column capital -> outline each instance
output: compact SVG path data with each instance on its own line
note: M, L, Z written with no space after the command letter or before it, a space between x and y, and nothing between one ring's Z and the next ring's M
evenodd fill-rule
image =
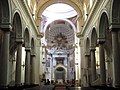
M31 53L31 56L36 56L36 54L35 53Z
M97 49L93 48L90 48L90 51L95 51Z
M25 47L25 51L31 51L31 48L29 47Z
M22 38L16 38L16 42L19 43L23 43L24 41L24 39Z
M0 26L0 28L4 31L11 31L12 29L12 27L10 23L2 23Z
M97 42L98 44L102 44L105 43L105 38L98 38Z
M89 52L85 52L85 56L90 56L90 53Z
M90 51L95 51L96 49L95 50L95 45L93 44L91 44L90 49Z
M118 23L119 24L115 23L117 24L113 23L115 24L112 23L109 27L110 30L116 32L120 30L120 24Z

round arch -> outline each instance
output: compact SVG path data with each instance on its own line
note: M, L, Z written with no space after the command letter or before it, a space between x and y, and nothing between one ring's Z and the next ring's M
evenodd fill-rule
M62 65L57 65L54 72L54 77L56 81L58 79L65 80L67 79L67 69ZM59 76L61 77L56 77ZM60 72L61 72L61 73L60 74ZM58 76L58 74L59 74L59 75ZM62 82L63 82L63 81L62 80Z
M49 6L56 3L62 3L70 5L71 7L75 7L74 8L77 12L78 14L82 15L82 5L79 6L75 4L76 3L70 0L64 0L60 1L54 0L49 0L42 5L38 7L37 12L37 17L40 17L45 9ZM80 7L80 8L79 9L79 7Z
M15 12L13 17L12 24L12 31L10 31L10 54L13 55L14 55L15 52L17 48L17 45L16 40L17 42L22 41L22 27L21 18L18 12Z
M20 15L18 12L15 12L13 19L13 23L12 21L13 25L12 23L13 26L12 30L15 31L16 35L16 39L17 37L18 39L23 37L22 32L22 23Z
M94 26L91 33L90 42L91 47L96 47L97 43L97 35L96 28Z
M67 68L61 64L58 64L55 68L55 70L60 67L64 68L67 73Z
M75 33L76 31L77 30L75 26L70 20L66 19L56 19L58 20L62 20L69 23L72 27ZM54 21L47 22L44 28L44 32L45 32L47 28L52 22L56 21L57 20L52 20Z
M98 38L106 39L105 38L106 29L110 28L108 27L109 25L108 18L108 14L105 12L103 12L100 17L99 25Z
M68 45L73 44L74 44L75 40L75 32L69 27L64 24L65 25L61 24L57 24L51 27L51 28L46 30L45 35L45 39L48 41L46 42L51 44L51 41L56 40L53 38L61 33L64 37L65 36L68 43L67 42ZM50 39L50 37L51 37L51 38Z
M24 32L24 41L25 47L30 47L30 34L28 28L26 28Z
M103 40L104 45L103 50L104 50L104 54L103 54L108 62L104 62L105 65L104 66L107 71L106 73L105 71L106 76L108 77L112 77L111 73L112 71L111 72L112 68L112 62L111 64L112 55L112 48L111 50L112 46L112 38L111 31L109 29L109 20L108 13L106 12L102 12L101 14L99 26L99 36L98 34L99 37L97 38L105 40L105 43ZM99 57L100 59L100 63L101 61L101 57Z
M100 21L99 28L99 33L100 31L99 36L101 36L102 33L103 35L103 37L99 37L100 38L106 39L105 40L104 46L106 53L106 54L108 57L112 57L110 56L112 53L111 54L112 50L111 52L112 44L112 34L109 28L110 22L108 13L105 11L104 10L101 14L100 20L101 20L103 21Z
M10 28L11 18L11 11L10 6L11 8L10 1L11 0L3 0L1 1L0 1L1 15L0 14L1 18L0 23L1 23L1 27L3 27L4 28L5 27L6 29L6 27L9 28ZM4 25L4 24L5 24L6 25ZM2 26L2 25L3 25L3 26Z

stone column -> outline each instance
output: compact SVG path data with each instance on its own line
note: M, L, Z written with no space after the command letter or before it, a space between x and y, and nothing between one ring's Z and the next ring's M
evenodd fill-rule
M17 48L17 52L16 65L15 78L15 85L19 86L20 84L21 86L21 68L22 54L22 40L17 40L19 39L16 40L18 47Z
M0 79L0 85L3 86L7 86L9 83L9 49L10 35L10 31L9 30L11 29L7 28L3 28L5 29L2 29L4 33L3 39L2 52L2 57L1 55L2 60L0 60L1 65L0 68L1 68L0 75L1 73L0 77L1 81Z
M105 59L104 46L105 40L104 39L100 39L98 40L99 46L99 53L100 67L100 75L101 85L106 85L106 70L105 63Z
M91 59L91 78L92 82L96 80L96 62L95 53L95 49L93 48L92 47L90 51Z
M31 82L31 84L35 84L35 58L36 58L35 54L32 54L31 57L31 76L30 74L31 78L30 76Z
M114 83L115 88L116 87L120 87L120 63L119 50L118 36L118 31L116 30L113 31L112 29L112 48L113 52L112 50L113 54L113 73L114 81L113 79Z
M25 64L25 85L29 85L30 83L30 55L31 57L30 52L30 48L25 48L26 53Z
M88 53L85 54L85 59L87 72L86 71L87 79L87 86L90 86L90 71L89 64L89 60L90 54Z

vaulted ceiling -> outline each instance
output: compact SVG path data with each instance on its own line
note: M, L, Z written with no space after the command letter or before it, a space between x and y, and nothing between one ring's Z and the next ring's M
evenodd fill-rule
M82 15L83 11L83 5L81 1L82 0L37 0L38 4L37 2L37 11L36 15L39 17L46 8L51 5L57 3L62 3L67 4L71 6L81 15Z
M45 37L47 39L47 43L51 44L52 41L54 41L55 36L59 35L60 33L67 38L67 41L68 43L66 43L70 45L70 44L74 44L74 31L71 25L68 22L62 21L66 23L57 23L55 24L54 22L53 23L51 23L52 25L51 24L49 28L47 28L46 32L45 32ZM56 21L61 22L59 20ZM53 23L54 23L54 24Z
M47 45L53 45L53 46L61 44L65 43L64 44L63 46L66 46L69 51L72 52L74 51L74 47L73 46L75 43L75 30L72 25L68 22L64 21L62 21L66 23L57 23L55 22L59 22L62 20L57 20L54 22L50 23L44 32L45 38ZM71 6L77 13L76 17L77 15L79 18L80 23L79 23L80 25L78 26L83 26L84 20L84 4L86 3L87 6L90 0L31 0L32 2L36 2L35 18L35 20L38 26L40 26L40 27L41 29L41 25L40 25L42 20L42 14L46 8L50 6L51 5L58 3L63 3ZM72 18L68 17L70 18L66 18L70 20ZM60 8L62 8L61 6ZM75 24L74 22L73 24Z
M47 45L49 49L55 48L57 50L68 50L66 51L70 54L74 52L74 50L75 46L74 48L75 40L75 33L73 27L70 25L71 24L66 21L62 20L55 20L54 22L50 23L45 32L45 38Z

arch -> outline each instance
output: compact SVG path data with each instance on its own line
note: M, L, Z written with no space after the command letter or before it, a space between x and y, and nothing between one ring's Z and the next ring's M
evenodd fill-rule
M75 33L76 31L77 30L75 26L70 20L66 19L56 19L58 20L62 20L69 23L72 27ZM52 20L54 21L47 22L43 30L44 30L44 33L46 31L48 26L53 22L57 20Z
M112 19L112 25L116 25L117 24L118 26L118 22L120 25L120 13L119 15L120 9L120 0L113 0L112 7L112 15L111 13ZM119 27L120 29L120 26Z
M93 47L96 47L97 43L97 34L95 26L92 30L91 34L90 43L91 41L90 45Z
M66 39L65 39L68 43L66 44L71 45L75 43L75 32L69 27L64 24L56 24L52 26L51 27L51 28L46 30L45 35L46 42L49 44L50 42L50 45L52 41L55 40L56 41L54 37L55 37L61 33L62 35L66 37ZM57 44L57 43L56 42L56 44ZM62 46L62 43L61 44Z
M17 12L15 12L13 19L13 26L12 30L15 31L16 35L16 39L17 37L18 39L23 37L22 32L22 24L20 14Z
M90 52L90 41L88 37L87 37L86 41L85 50L87 54Z
M75 2L74 2L70 0L64 0L60 1L54 0L48 0L48 1L43 4L43 5L38 7L37 12L37 17L41 16L43 12L45 9L46 8L51 5L57 3L62 3L67 4L74 8L77 12L79 14L82 16L82 10L81 12L82 8L82 4L80 2L80 6L76 5ZM79 9L79 7L80 7L80 8Z
M66 70L62 67L57 67L56 70L61 71Z
M4 27L2 28L6 27L5 28L7 27L8 28L10 28L11 18L11 10L10 6L11 8L10 1L11 0L2 0L1 2L0 0L0 5L1 13L0 11L1 21L0 19L1 27Z
M109 21L108 14L104 12L103 13L107 14L103 16L105 17L104 21L104 23L103 27L104 25L105 38L105 42L104 47L108 58L109 57L111 57L109 56L113 53L111 53L112 51L111 47L112 49L112 34L109 28L109 24L110 20Z
M16 41L19 41L17 42L21 41L22 37L22 25L20 16L18 12L15 12L14 16L13 17L12 26L12 30L10 32L10 54L13 55L14 55L16 48L17 50L17 45Z
M30 47L30 35L29 30L30 29L26 28L24 34L24 43L25 47L28 47L26 48Z
M55 68L55 70L60 67L64 68L67 73L67 70L65 66L61 64L58 64Z
M65 80L66 78L66 72L65 68L61 67L57 67L54 72L55 74L55 80L60 79Z
M100 38L105 39L105 35L106 29L110 28L107 26L109 25L108 20L108 16L106 12L103 12L101 15L99 25L98 38Z

